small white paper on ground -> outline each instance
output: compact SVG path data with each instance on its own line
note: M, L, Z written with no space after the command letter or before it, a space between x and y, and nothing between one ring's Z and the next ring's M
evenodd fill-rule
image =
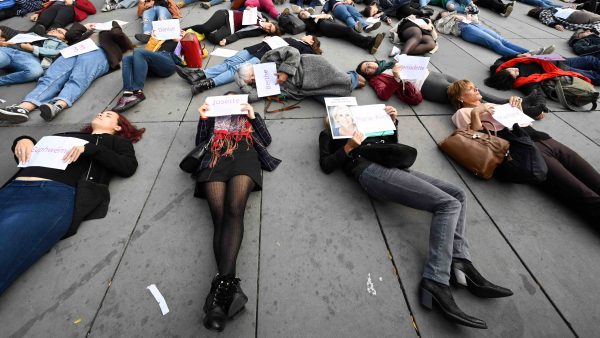
M365 19L365 20L367 24L367 25L371 25L381 21L379 18L369 17Z
M64 58L68 58L79 55L83 54L99 49L99 47L90 39L86 39L76 44L61 50L60 53Z
M263 39L263 41L267 43L272 50L281 47L287 46L289 45L285 40L278 36L270 36Z
M7 41L15 44L22 43L29 43L43 40L47 39L46 37L42 37L36 34L17 34L12 38Z
M556 17L563 19L567 19L572 13L576 11L575 9L569 8L561 8L557 10L557 12L553 15Z
M176 39L180 37L181 32L179 19L171 19L167 20L163 20L153 21L152 25L154 33L156 39L161 40L167 40Z
M227 58L233 56L238 53L238 51L224 48L217 48L210 54L213 56L218 56Z
M500 105L494 107L494 113L492 114L493 118L499 122L506 127L512 129L512 127L516 122L519 126L524 127L529 126L534 120L525 114L519 109L508 104Z
M151 284L146 288L151 292L155 299L158 303L160 308L163 315L166 315L169 311L168 305L167 304L163 296L157 288L155 284Z
M235 95L217 96L207 97L206 100L210 107L207 113L207 116L212 117L218 116L239 115L244 115L248 113L245 111L241 111L241 105L248 102L248 97L247 93L242 95Z
M253 66L256 85L258 97L264 97L268 96L277 95L281 93L280 86L277 82L277 73L276 64L272 62L267 63L254 64Z
M256 7L248 7L247 9L243 11L242 24L243 25L254 25L257 23L258 17L258 12Z
M550 61L562 61L566 59L559 54L555 53L551 54L541 55L535 55L530 57L533 58L540 59Z
M72 137L50 136L43 136L32 149L30 160L23 164L19 164L18 167L43 167L64 170L69 164L62 159L73 147L85 145L88 141L81 139Z
M94 27L95 30L100 31L107 31L112 29L112 22L115 21L122 27L128 23L129 22L118 20L114 20L110 21L101 23L97 23Z

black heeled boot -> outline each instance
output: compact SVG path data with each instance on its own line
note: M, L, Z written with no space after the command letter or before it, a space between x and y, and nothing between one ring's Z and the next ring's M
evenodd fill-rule
M198 82L192 84L191 89L192 95L195 95L204 91L215 87L215 83L214 83L213 79L205 79Z
M207 78L203 70L198 68L189 68L178 66L176 66L176 71L179 76L183 79L187 81L190 85L194 85L193 84L203 80Z
M453 258L451 272L451 282L454 282L460 285L466 286L471 293L479 297L486 298L494 298L507 297L513 295L513 292L509 289L496 285L486 280L475 268L469 260L458 258Z
M431 310L433 307L433 301L438 304L438 306L444 315L456 323L462 325L480 329L488 329L485 321L465 314L456 304L454 300L449 286L437 282L426 278L422 278L420 286L421 288L421 304Z
M243 309L248 300L247 296L243 292L239 284L240 279L234 277L222 276L216 275L211 284L211 290L205 301L204 310L206 315L203 321L205 328L221 332L225 327L227 319L232 317Z

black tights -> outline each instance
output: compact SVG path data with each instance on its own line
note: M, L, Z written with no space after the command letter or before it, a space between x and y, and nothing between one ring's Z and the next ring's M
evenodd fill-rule
M36 21L36 25L40 25L44 26L46 30L53 28L64 28L68 25L74 22L75 15L73 6L67 6L59 3L55 3L50 6L41 13ZM33 31L33 28L29 31Z
M434 49L435 47L435 42L431 35L423 34L420 28L412 26L413 27L408 27L401 32L401 36L404 43L402 47L402 54L413 55L422 55Z
M205 194L210 210L214 226L213 249L218 268L219 274L223 276L235 276L237 256L241 246L244 228L243 222L246 204L250 193L254 186L254 181L248 176L240 175L232 177L228 182L208 182L204 183Z
M228 15L229 15L227 10L218 10L203 24L196 25L188 27L196 32L200 33L205 34L208 40L214 44L218 44L221 40L234 33L235 32L231 32L228 23Z

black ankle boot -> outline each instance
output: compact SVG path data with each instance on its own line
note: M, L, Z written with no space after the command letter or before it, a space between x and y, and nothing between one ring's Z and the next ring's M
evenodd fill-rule
M481 329L488 329L485 321L465 314L456 304L454 300L449 286L424 278L423 278L420 285L421 291L421 303L429 309L433 309L433 302L437 303L443 314L454 322L458 324Z
M213 79L205 79L198 82L192 84L191 89L192 95L195 95L204 91L215 87L215 83L214 83Z
M206 315L203 321L205 327L212 330L221 331L225 328L227 318L231 318L236 314L242 310L247 302L248 298L243 292L239 284L240 280L234 277L222 276L216 275L211 284L211 290L205 301L204 310Z
M176 66L176 71L179 76L185 80L190 84L193 85L193 84L203 80L207 78L203 70L199 68L189 68L178 66Z
M513 295L513 292L509 289L496 285L486 280L475 268L469 260L457 258L453 258L451 272L451 281L464 286L473 294L479 297L486 298L496 298L505 297Z

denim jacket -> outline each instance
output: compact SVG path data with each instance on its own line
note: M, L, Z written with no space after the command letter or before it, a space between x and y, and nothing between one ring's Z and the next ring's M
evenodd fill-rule
M41 58L47 57L53 59L57 58L59 55L61 50L69 46L61 40L57 38L48 36L48 38L44 41L42 47L34 46L33 54Z

